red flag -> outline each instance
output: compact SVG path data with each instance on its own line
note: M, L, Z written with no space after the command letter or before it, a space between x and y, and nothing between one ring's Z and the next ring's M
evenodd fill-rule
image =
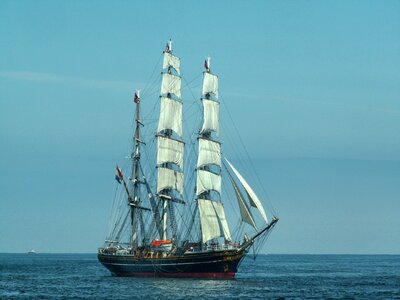
M123 179L123 175L121 170L118 166L117 164L116 169L115 179L119 182L117 183L121 183L121 182Z
M139 96L137 92L135 92L134 101L136 104L139 104L140 100Z

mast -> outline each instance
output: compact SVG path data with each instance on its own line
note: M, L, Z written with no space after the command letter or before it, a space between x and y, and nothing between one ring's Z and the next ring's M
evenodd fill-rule
M156 137L157 137L157 171L158 175L157 182L157 194L160 201L162 201L162 209L161 226L162 230L161 239L167 240L169 231L173 240L176 240L176 224L174 214L174 207L173 202L184 203L182 199L183 191L183 164L184 144L182 140L182 109L181 88L180 65L180 59L172 54L172 40L167 43L164 53L160 99L160 114Z
M136 106L135 121L136 119L136 126L134 138L134 150L131 154L131 158L133 163L132 168L132 172L130 180L133 184L133 192L131 192L125 179L121 169L116 165L116 180L120 183L122 182L127 195L128 205L130 206L131 228L131 236L130 238L132 247L135 248L138 246L138 236L139 232L138 227L138 222L140 225L140 230L144 239L146 235L142 215L142 210L150 211L150 209L141 206L141 201L139 192L140 186L143 182L139 180L140 158L140 144L143 143L140 139L140 126L144 125L140 121L140 106L139 91L136 91L134 101L137 105ZM123 222L122 226L117 234L117 238L119 236L124 226L125 222L128 218L129 213ZM143 239L143 243L145 242Z
M203 78L202 95L201 99L203 106L203 123L198 136L198 156L196 173L197 177L196 184L196 197L200 215L202 238L203 243L218 237L225 237L226 240L231 240L229 228L226 220L223 206L221 202L221 155L220 144L213 135L219 133L219 114L218 87L218 77L211 73L210 62L209 56L205 61L204 66L206 70L203 74Z
M137 227L139 219L140 223L140 229L142 230L142 234L144 237L144 228L142 215L140 209L137 209L137 207L140 203L139 184L140 184L139 175L140 148L141 141L140 138L140 126L142 125L140 121L140 92L138 89L135 94L134 102L136 103L136 107L135 118L136 123L134 143L135 146L133 155L131 155L133 162L132 174L133 190L133 194L134 196L133 201L130 206L131 210L131 224L132 228L131 239L132 245L134 248L138 246L138 229Z

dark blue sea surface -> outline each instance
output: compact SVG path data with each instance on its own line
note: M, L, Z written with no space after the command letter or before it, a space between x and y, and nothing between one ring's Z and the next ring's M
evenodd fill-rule
M241 265L235 280L218 280L114 277L98 262L95 254L0 254L0 299L119 299L229 299L234 298L243 299L400 299L400 255L259 255L255 261L248 256Z

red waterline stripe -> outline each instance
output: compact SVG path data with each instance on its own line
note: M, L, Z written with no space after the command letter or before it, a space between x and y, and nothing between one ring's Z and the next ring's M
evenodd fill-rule
M149 272L113 272L118 276L127 276L148 277L165 277L186 278L219 278L232 279L236 276L234 272L219 273L208 272L204 273L188 273L184 272L176 273L169 273Z

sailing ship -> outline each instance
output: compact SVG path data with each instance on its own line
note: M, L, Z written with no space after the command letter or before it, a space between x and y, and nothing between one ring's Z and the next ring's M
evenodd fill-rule
M191 136L194 142L185 142L183 132L183 103L181 92L181 82L182 78L179 57L173 54L170 40L162 54L161 90L159 94L159 115L157 127L147 139L154 141L153 161L154 165L145 165L153 160L145 153L149 144L142 132L146 122L141 117L142 98L139 90L135 92L135 108L134 135L130 163L131 172L128 178L117 164L115 177L117 181L116 197L109 234L103 246L98 249L98 259L113 275L118 276L196 277L201 278L234 278L240 264L247 253L252 249L256 256L278 220L274 215L268 218L261 201L251 186L227 158L221 154L221 142L219 138L220 124L219 120L220 104L218 88L218 76L211 72L210 58L205 59L200 102L201 123ZM184 159L188 144L193 144L195 159ZM229 218L235 216L233 207L237 208L236 226L233 235L230 229L233 223ZM228 185L231 190L224 195L221 189ZM184 178L185 169L190 174ZM226 207L231 206L232 211Z

